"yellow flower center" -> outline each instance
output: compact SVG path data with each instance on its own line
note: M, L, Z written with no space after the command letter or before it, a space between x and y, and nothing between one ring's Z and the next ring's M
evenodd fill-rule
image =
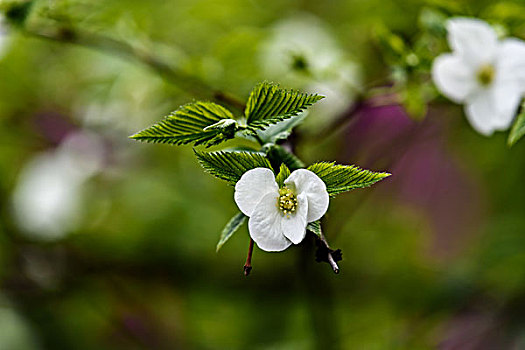
M279 190L279 194L278 201L279 208L285 215L296 212L297 207L297 199L295 195L291 190L286 187L284 187Z
M489 85L493 82L495 75L495 71L494 67L490 64L485 64L480 67L477 72L477 79L480 84L484 86L488 86Z

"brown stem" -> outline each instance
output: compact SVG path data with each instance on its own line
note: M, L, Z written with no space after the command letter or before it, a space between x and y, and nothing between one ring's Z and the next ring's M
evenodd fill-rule
M252 258L254 242L253 239L250 239L249 247L246 262L244 266L244 275L247 276L249 275L252 269L251 262L251 258Z
M332 250L329 245L323 233L322 232L319 238L328 251L327 254L327 258L328 262L332 268L332 269L335 274L338 274L340 270L338 265L332 254Z
M235 108L241 112L244 112L246 105L235 97L228 93L219 91L216 91L214 97L215 101L222 102L230 106Z

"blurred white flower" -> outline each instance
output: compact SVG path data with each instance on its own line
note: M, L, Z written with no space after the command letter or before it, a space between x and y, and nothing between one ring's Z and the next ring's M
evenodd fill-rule
M4 16L0 13L0 58L4 55L8 46L10 39L8 35L8 31L6 23Z
M34 333L30 326L30 323L20 315L6 297L0 294L0 349L10 350L11 349L15 349L34 350L43 348L38 343Z
M38 155L28 162L20 174L18 182L13 194L13 205L15 218L18 225L24 233L33 238L45 240L58 239L78 227L83 213L82 198L85 182L102 169L104 152L101 140L95 135L84 133L75 133L68 136L56 150L46 152Z
M316 122L315 118L307 119L308 123L319 125L342 113L354 100L361 81L359 68L357 64L348 58L325 26L318 18L311 15L304 15L292 17L276 23L269 38L261 47L260 61L264 76L291 87L298 88L314 93L319 93L328 97L315 105L312 110L322 115Z
M170 100L164 99L162 78L153 77L140 67L130 66L128 62L124 62L119 58L109 58L96 56L88 60L86 69L89 73L93 83L89 85L74 103L74 115L85 128L103 129L108 136L115 134L120 140L150 120L144 120L150 116L160 115L170 108L166 103Z
M247 171L236 184L234 198L240 210L250 218L248 224L250 236L261 249L267 251L283 251L292 244L299 244L305 237L307 223L318 220L326 213L329 203L329 196L324 183L317 175L306 169L295 170L284 182L285 186L279 189L272 171L266 168L257 168Z
M524 93L525 89L525 42L514 38L498 40L495 30L487 23L477 19L465 18L455 18L447 21L448 41L452 49L452 53L443 54L435 59L432 69L432 77L439 90L446 96L457 103L464 103L467 117L473 128L483 135L491 135L494 131L507 129L512 122Z

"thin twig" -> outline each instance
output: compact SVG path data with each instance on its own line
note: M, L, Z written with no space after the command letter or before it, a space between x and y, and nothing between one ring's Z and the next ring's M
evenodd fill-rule
M249 275L252 269L251 262L251 258L252 258L254 242L253 239L250 239L249 247L246 262L244 266L244 275L247 276Z
M338 274L340 270L336 262L333 257L331 252L329 252L328 255L328 262L332 268L335 274Z
M338 274L340 270L333 255L333 251L330 247L323 233L321 232L319 239L326 248L327 250L327 261L330 265L332 269L335 274Z

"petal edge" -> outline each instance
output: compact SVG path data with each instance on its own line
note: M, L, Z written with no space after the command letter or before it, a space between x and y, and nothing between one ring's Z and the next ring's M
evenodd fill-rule
M309 170L305 169L296 170L285 180L285 184L291 188L295 189L298 196L304 193L306 196L308 203L307 222L312 222L321 218L327 211L329 204L329 195L326 189L326 185L316 174Z
M267 193L274 193L277 197L278 191L278 186L275 180L274 174L270 169L264 168L256 168L248 171L243 174L235 186L234 200L242 213L249 217L250 217L258 204Z
M293 244L297 244L301 243L304 238L306 234L307 217L308 207L308 201L304 193L297 196L297 210L294 214L287 216L283 216L281 220L281 226L284 236L290 240Z
M282 231L281 223L282 219L281 214L277 206L277 197L270 193L264 196L262 200L258 203L249 220L248 225L250 235L260 249L270 252L277 251L283 251L293 243L285 237Z

